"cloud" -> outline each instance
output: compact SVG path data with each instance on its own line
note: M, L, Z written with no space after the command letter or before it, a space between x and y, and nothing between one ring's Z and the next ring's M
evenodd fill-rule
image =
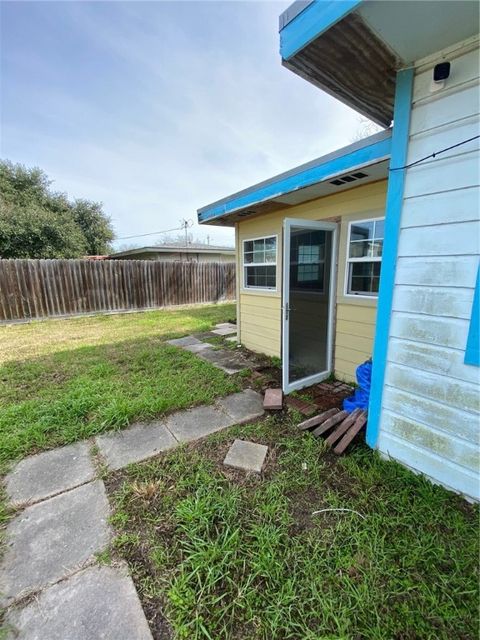
M41 167L55 180L55 186L73 196L101 200L113 220L119 237L173 227L183 217L194 219L197 208L350 142L359 126L359 117L354 112L281 67L278 51L277 18L287 3L186 2L38 3L11 3L3 17L4 57L2 120L2 157ZM234 242L230 229L195 228L196 237L210 236L213 242ZM26 13L36 28L25 26Z

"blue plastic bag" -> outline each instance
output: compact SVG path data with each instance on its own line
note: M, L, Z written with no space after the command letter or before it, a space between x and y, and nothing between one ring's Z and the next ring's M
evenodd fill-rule
M372 362L371 359L356 367L356 377L358 385L354 395L344 400L343 405L344 410L351 412L357 408L364 409L368 409L370 391L372 368Z

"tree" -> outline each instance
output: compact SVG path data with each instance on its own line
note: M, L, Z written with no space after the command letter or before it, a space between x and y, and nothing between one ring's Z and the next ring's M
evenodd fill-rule
M89 254L106 253L113 238L113 231L110 220L103 212L101 204L83 200L69 201L66 194L51 191L51 182L43 171L37 168L27 168L20 164L13 164L7 161L0 161L0 258L74 258Z
M351 143L362 140L383 130L380 126L364 117L358 117L358 126L357 130L351 139Z
M86 251L87 255L102 255L109 252L111 248L111 243L114 238L114 234L110 219L103 213L101 203L93 202L83 199L78 199L74 201L73 210L73 218L82 231L86 242Z
M52 211L33 204L20 206L2 202L0 198L0 257L5 258L70 258L85 255L85 239L80 229L69 213Z

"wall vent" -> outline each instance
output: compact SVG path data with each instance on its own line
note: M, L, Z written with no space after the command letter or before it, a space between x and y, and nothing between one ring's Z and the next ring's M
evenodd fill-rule
M360 171L348 175L342 176L329 182L331 184L337 186L353 182L354 181L368 177L366 173Z

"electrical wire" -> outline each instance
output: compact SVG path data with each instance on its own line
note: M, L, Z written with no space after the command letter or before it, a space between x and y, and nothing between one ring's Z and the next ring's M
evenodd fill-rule
M143 237L151 235L155 235L163 233L167 233L175 231L182 230L183 228L184 227L179 227L177 228L153 232L128 236L117 238L117 240L123 240L140 237Z
M419 164L431 158L435 159L434 158L439 155L445 152L456 148L480 138L480 134L473 137L468 139L467 139L443 149L439 151L434 152L431 154L406 165L399 167L390 168L389 171L393 172L410 168Z
M171 229L152 232L141 234L132 235L118 238L115 240L123 240L135 238L142 237L164 233L171 233L169 232L184 230L193 226L193 220L184 220L181 227Z

